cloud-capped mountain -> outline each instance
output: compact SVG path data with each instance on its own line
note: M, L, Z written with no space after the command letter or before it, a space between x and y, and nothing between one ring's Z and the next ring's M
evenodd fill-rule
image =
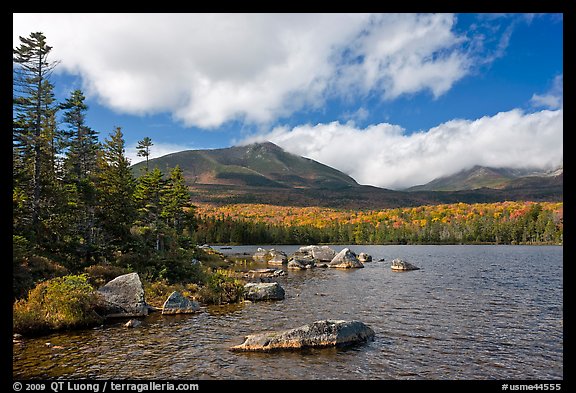
M360 209L378 209L429 204L463 202L494 202L508 200L562 200L562 168L554 173L543 174L526 171L477 167L467 171L429 183L430 187L422 186L403 191L396 191L359 184L349 175L316 161L287 152L273 143L267 142L212 150L190 150L169 154L149 161L150 169L157 167L167 175L174 166L179 165L190 188L193 201L215 203L261 203L297 206L319 206ZM135 175L141 175L145 167L145 161L132 166Z

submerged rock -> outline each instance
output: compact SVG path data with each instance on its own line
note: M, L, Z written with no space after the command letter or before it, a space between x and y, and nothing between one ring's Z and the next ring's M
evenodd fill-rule
M333 268L363 268L364 266L358 259L355 253L348 249L349 248L345 248L339 252L332 260L328 265L328 267Z
M243 343L232 347L231 350L236 351L266 351L288 349L297 349L311 347L328 347L348 345L364 342L373 338L375 334L372 329L360 321L330 320L322 320L288 330L256 334L246 336Z
M271 283L249 283L245 284L244 288L245 292L244 298L248 300L254 301L269 300L281 300L285 298L285 292L278 282L273 282Z
M162 310L162 314L165 315L181 314L192 313L196 312L200 310L200 306L198 302L189 299L183 296L180 292L174 291L166 300L163 305Z
M394 259L391 265L391 269L394 271L402 271L419 270L420 268L406 261L399 259Z
M137 273L130 273L117 277L106 284L97 291L101 299L99 307L99 311L103 313L106 317L123 317L146 316L148 313L148 307L145 301L143 285Z

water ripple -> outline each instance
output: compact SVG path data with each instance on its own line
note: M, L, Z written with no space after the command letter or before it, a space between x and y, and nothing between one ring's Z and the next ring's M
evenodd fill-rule
M351 246L352 250L367 251L374 259L402 257L421 267L418 272L392 273L387 262L367 263L365 269L350 270L324 269L289 273L281 282L287 293L284 301L205 307L200 314L176 316L150 315L138 329L128 329L117 323L98 329L61 333L39 338L29 339L14 345L13 374L16 379L40 378L191 379L563 379L562 247L486 246ZM276 353L238 353L229 351L229 347L240 343L247 334L295 327L318 319L358 319L372 327L376 333L375 339L363 345L346 348L311 349ZM254 252L257 247L239 247L232 251ZM292 253L297 246L275 247ZM63 349L45 346L48 341Z

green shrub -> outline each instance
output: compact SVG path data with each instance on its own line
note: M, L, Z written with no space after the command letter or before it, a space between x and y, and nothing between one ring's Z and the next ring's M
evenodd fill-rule
M208 304L221 304L238 302L243 298L244 290L244 284L242 281L232 277L229 271L223 270L218 270L209 276L204 286L200 289L199 293L201 301Z
M51 259L42 256L32 255L27 256L21 256L20 259L14 259L13 270L13 292L14 298L22 298L40 281L65 275L69 273L67 269Z
M121 267L108 264L101 263L101 264L92 265L85 268L84 271L88 276L89 283L95 288L100 288L108 282L119 276L132 272L129 268Z
M171 293L174 291L178 291L184 296L195 300L198 298L198 294L200 287L196 284L191 283L185 284L169 284L167 280L162 280L153 282L143 281L146 302L154 307L161 308L163 304Z
M26 334L36 333L46 331L91 326L102 322L102 318L94 311L97 300L93 287L88 283L87 276L83 275L71 275L55 278L41 283L29 291L27 299L17 300L13 306L13 327L15 332Z

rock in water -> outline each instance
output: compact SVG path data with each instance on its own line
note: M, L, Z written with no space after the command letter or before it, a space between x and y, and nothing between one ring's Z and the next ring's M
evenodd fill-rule
M163 304L162 313L164 315L183 314L196 312L200 310L200 304L185 297L180 293L174 290L171 294Z
M305 255L300 255L297 251L291 258L288 262L287 268L292 269L301 269L299 270L309 269L315 267L315 260L311 256Z
M298 253L307 255L311 257L316 261L321 262L329 262L333 259L336 254L336 252L328 246L319 246L314 245L310 246L303 246L298 249Z
M256 252L252 257L255 261L264 262L266 262L268 255L268 251L262 248L258 248Z
M273 282L271 283L247 283L244 287L245 293L244 297L248 300L254 301L267 300L281 300L285 298L285 292L278 282Z
M415 266L412 264L406 261L399 259L394 259L391 265L391 269L394 271L402 271L419 270L420 268Z
M349 248L345 248L337 254L328 265L328 267L333 268L363 268L364 266L358 259L355 254Z
M364 252L361 252L358 256L358 260L362 263L371 262L372 260L372 256Z
M231 350L236 351L267 351L287 349L297 349L311 347L328 347L349 345L373 339L375 334L372 329L360 321L330 320L321 320L292 329L281 331L256 334L246 336L243 343L232 347Z
M129 317L146 316L148 313L148 308L144 296L144 290L140 279L137 273L130 273L117 277L106 284L97 291L102 300L101 305L104 314L108 317Z
M284 252L271 249L268 253L269 257L268 261L267 261L269 265L280 265L287 264L288 262L287 256Z

